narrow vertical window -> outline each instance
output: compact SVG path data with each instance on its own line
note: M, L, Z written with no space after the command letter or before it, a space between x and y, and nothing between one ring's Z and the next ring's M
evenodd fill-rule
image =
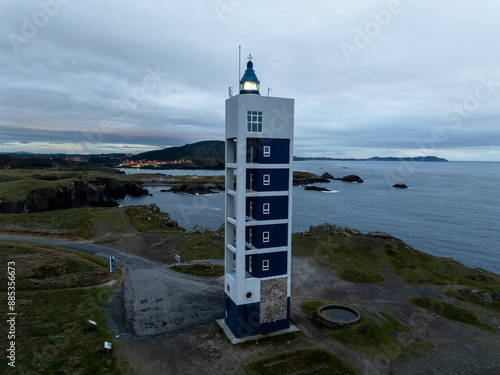
M270 232L268 231L264 232L263 233L263 242L269 242L270 240Z
M271 155L271 147L269 146L264 146L263 151L263 156L266 157L270 157Z
M265 174L264 176L263 174L263 185L270 185L270 176L269 174Z
M251 227L249 230L249 243L253 245L253 232Z
M252 264L253 256L249 256L249 273L252 273Z
M249 204L249 217L252 218L253 218L253 201L250 201Z
M249 183L249 190L253 190L253 173L250 173L249 180L250 180Z
M270 203L264 203L263 206L263 214L270 214Z
M269 269L269 260L263 260L262 265L262 270L264 271L268 271Z

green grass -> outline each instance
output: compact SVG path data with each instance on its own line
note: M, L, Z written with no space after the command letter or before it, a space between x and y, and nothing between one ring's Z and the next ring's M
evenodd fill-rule
M157 234L164 234L177 231L182 231L182 228L178 227L175 221L173 221L168 213L154 211L150 206L130 206L125 208L125 212L131 225L140 233Z
M325 374L335 374L342 375L357 374L354 368L349 364L341 360L334 355L326 351L318 349L304 349L300 350L281 354L248 364L244 369L251 375L278 375L293 374L305 370L311 369L317 366L323 366L312 373L316 375Z
M18 314L16 318L16 369L8 367L6 355L0 358L0 373L25 375L32 374L120 374L116 357L108 356L103 348L104 341L113 341L113 333L106 328L107 324L103 309L113 289L87 289L89 290L50 292L19 292L16 296L16 310ZM87 319L96 320L99 329L93 330ZM6 352L6 340L2 341L2 351Z
M481 322L477 316L471 312L448 303L434 299L425 297L412 297L409 302L416 306L427 310L430 312L438 314L443 317L463 323L471 325L484 330L495 331L493 327Z
M338 276L343 280L358 283L368 283L370 284L381 283L385 281L385 277L383 276L381 272L372 270L364 270L352 268L344 267L338 271Z
M129 372L112 355L108 355L103 347L104 341L113 341L113 334L107 327L107 322L103 308L113 290L109 288L103 288L72 290L51 290L55 288L72 288L98 284L120 275L121 271L114 275L109 274L108 264L104 260L76 252L30 244L10 243L0 242L1 265L8 261L15 261L16 275L16 345L16 368L8 367L8 360L6 356L0 357L0 373L25 375L46 374L123 374ZM2 340L0 348L4 354L7 350L7 340ZM1 304L0 314L6 316L7 304ZM98 323L97 329L90 325L89 319ZM6 286L6 280L2 279L1 283Z
M374 283L382 281L382 268L391 270L407 282L414 284L458 285L469 285L474 287L489 286L500 291L500 276L488 271L468 268L453 259L436 257L412 248L399 239L378 239L365 235L356 235L348 237L317 231L293 234L292 251L293 256L313 256L321 265L326 265L339 272L339 276L349 281Z
M369 318L360 311L361 319L359 323L343 328L330 328L324 327L318 324L324 331L344 345L377 357L386 362L391 362L412 354L417 354L424 350L429 350L432 346L428 343L424 342L412 334L410 328L392 316L380 311L379 323ZM308 317L316 322L314 317L317 309L327 303L320 301L308 301L301 304L301 307ZM398 332L408 338L405 342L399 340L393 337Z
M99 210L95 211L93 218L95 222L102 222L106 224L109 228L115 232L122 232L126 230L126 223L124 222L124 218L117 210L111 211L108 208L103 210Z
M182 273L197 275L202 276L220 276L224 275L224 266L219 265L201 264L192 264L190 265L182 265L181 267L175 266L171 266L170 268L175 271Z
M181 249L181 255L183 260L224 259L224 233L223 229L218 231L208 231L202 234L198 233L191 234L189 233L178 236L174 244Z
M0 231L21 234L49 235L52 237L61 237L73 239L87 239L95 235L92 218L95 209L83 208L78 208L74 209L60 210L26 214L0 214Z
M66 249L24 243L0 241L0 264L6 264L11 261L16 263L16 291L27 291L84 287L102 284L121 276L121 268L114 274L109 274L109 265L107 261L93 256ZM7 273L1 273L0 278L0 284L7 285Z
M170 240L172 245L176 248L181 256L182 261L216 259L224 259L224 230L210 231L203 233L188 233L182 228L173 223L168 213L156 212L147 206L131 206L124 209L132 226L141 233L146 233L160 235Z

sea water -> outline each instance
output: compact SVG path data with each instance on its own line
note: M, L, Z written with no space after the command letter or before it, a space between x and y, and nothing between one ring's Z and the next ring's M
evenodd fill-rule
M490 162L422 162L418 163L404 162L360 161L304 161L294 163L294 170L311 172L320 175L327 171L336 178L351 174L360 176L365 182L360 184L335 181L315 185L330 189L330 193L306 191L301 187L293 187L293 232L307 231L311 225L317 225L325 222L352 227L366 233L372 231L383 231L401 239L414 248L434 255L453 258L471 267L478 267L500 273L500 163ZM123 206L155 203L182 226L189 230L196 224L217 230L224 221L224 193L207 196L196 196L159 192L166 187L147 187L153 197L128 197L121 202ZM166 174L194 174L193 171L161 171ZM406 184L409 189L399 189L391 186L397 183ZM223 174L223 171L207 171L207 174ZM195 174L205 174L202 170Z

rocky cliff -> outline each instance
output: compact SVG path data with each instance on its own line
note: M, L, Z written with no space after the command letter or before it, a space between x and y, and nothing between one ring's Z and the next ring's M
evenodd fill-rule
M139 196L149 194L148 190L144 189L140 184L133 182L121 182L111 178L98 178L92 181L73 181L70 186L61 186L55 189L49 188L39 188L31 190L25 200L12 203L0 203L0 213L26 213L48 211L60 209L87 207L111 207L118 206L116 199L123 199L126 195Z

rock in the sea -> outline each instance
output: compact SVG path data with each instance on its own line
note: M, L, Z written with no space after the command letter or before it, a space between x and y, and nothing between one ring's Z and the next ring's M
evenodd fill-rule
M345 176L337 180L345 181L343 182L348 182L353 183L351 182L359 183L363 183L364 181L359 176L355 175L347 175L349 176Z
M318 191L322 192L327 191L327 192L332 190L329 190L323 187L311 186L307 186L303 189L305 190Z
M334 178L330 173L326 172L320 177L328 179L333 180Z
M328 179L323 177L317 176L311 176L307 177L294 177L293 180L293 186L299 186L308 185L316 183L328 183L331 181Z
M409 187L405 184L396 184L391 187L405 189Z

